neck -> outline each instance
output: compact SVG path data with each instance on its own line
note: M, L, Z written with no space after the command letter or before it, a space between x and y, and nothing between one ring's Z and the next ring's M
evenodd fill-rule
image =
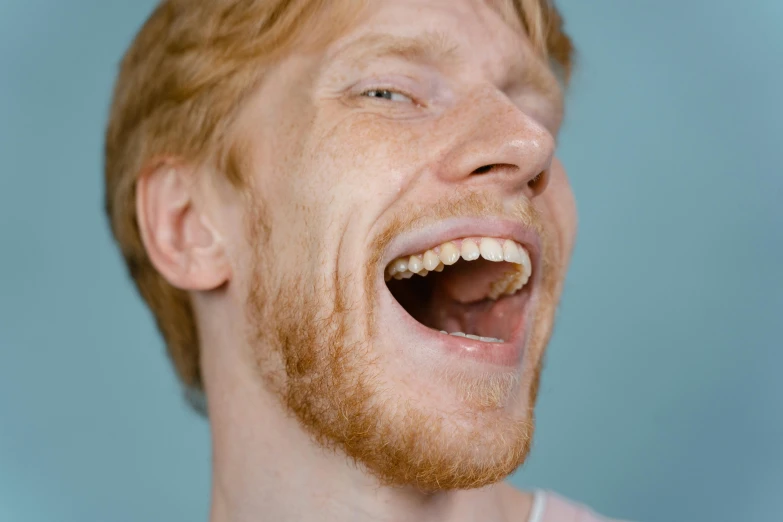
M524 520L530 508L530 497L502 484L474 490L426 493L410 488L389 487L381 484L360 465L352 463L339 450L331 451L318 446L295 418L286 412L281 402L262 386L247 361L230 360L232 350L221 350L215 345L204 350L205 376L213 441L213 481L211 522L290 521L390 521L406 520L452 522Z

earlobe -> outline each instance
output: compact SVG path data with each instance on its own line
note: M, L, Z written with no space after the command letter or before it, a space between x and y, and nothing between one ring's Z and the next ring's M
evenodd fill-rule
M137 219L144 246L153 265L170 284L183 290L204 291L215 289L227 282L230 275L230 269L222 237L209 220L205 206L198 197L197 186L193 171L180 166L162 165L144 174L138 179L136 195Z

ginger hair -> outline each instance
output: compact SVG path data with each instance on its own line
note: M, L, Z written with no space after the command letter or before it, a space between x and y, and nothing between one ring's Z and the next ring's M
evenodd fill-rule
M244 182L227 137L241 105L262 81L265 71L308 34L311 45L314 24L327 17L329 34L317 31L321 45L343 32L356 17L360 0L349 1L319 0L162 0L142 27L121 61L105 138L105 206L111 228L137 288L154 315L179 378L188 390L203 390L196 321L188 293L169 284L155 269L145 250L137 223L136 202L136 181L173 157L195 165L210 164L218 175L224 175L239 189ZM537 52L548 61L566 84L572 68L573 47L563 28L563 21L552 0L506 0L500 10L519 18Z

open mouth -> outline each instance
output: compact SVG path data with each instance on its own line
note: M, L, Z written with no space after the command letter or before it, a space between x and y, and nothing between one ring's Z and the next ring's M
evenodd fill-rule
M492 237L467 237L448 241L423 251L399 257L391 262L385 269L386 284L392 295L404 310L420 324L442 334L466 338L483 343L498 344L511 342L523 322L523 309L528 296L533 266L528 248L511 239Z

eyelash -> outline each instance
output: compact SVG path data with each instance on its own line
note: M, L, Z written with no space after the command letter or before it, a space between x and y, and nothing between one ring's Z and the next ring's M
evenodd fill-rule
M420 105L417 101L414 96L401 90L394 88L380 88L377 87L373 88L366 89L360 93L360 96L369 98L374 99L381 99L387 101L398 103L400 102L399 100L395 101L395 100L386 98L382 96L370 96L369 93L391 93L392 97L394 94L403 96L408 99L409 102L415 105Z

